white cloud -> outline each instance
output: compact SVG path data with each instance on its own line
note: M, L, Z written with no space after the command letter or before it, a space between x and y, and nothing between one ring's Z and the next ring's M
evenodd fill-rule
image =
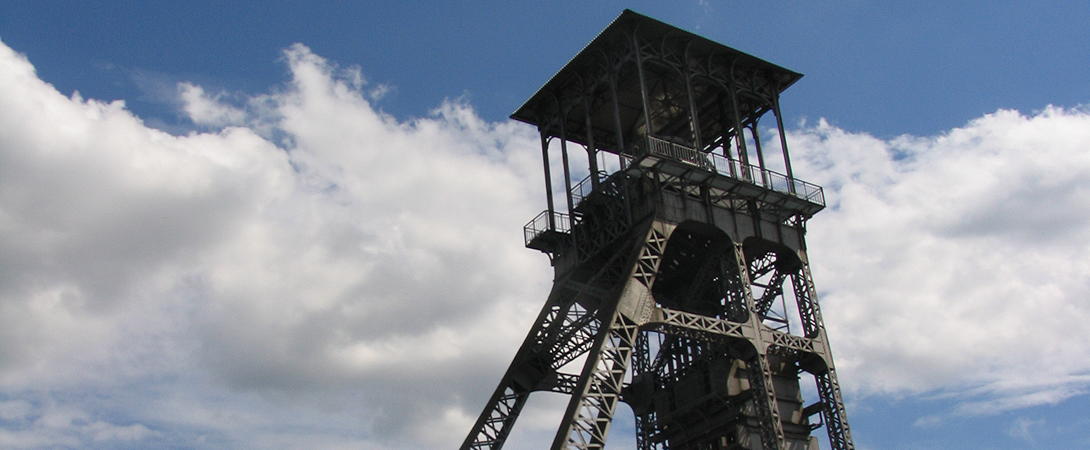
M1026 441L1032 449L1037 447L1033 436L1032 428L1041 428L1045 423L1044 419L1032 420L1024 418L1020 418L1014 423L1013 423L1008 431L1010 437Z
M146 127L122 105L64 97L36 77L30 63L4 46L0 51L0 143L0 343L0 397L5 417L22 413L23 392L55 392L44 400L81 413L79 420L50 422L52 434L35 435L29 424L5 442L92 446L118 440L159 439L163 442L189 442L178 430L216 435L223 442L301 443L318 430L312 441L333 447L361 441L432 444L465 424L458 411L478 408L505 362L496 355L512 355L549 284L547 259L522 247L519 227L536 212L539 187L534 134L514 124L485 124L464 104L446 103L430 116L403 124L374 110L362 94L359 72L339 71L300 45L284 53L294 79L282 91L253 99L242 109L187 83L178 90L192 121L220 131L174 136ZM97 392L111 406L96 410L64 393ZM298 436L274 432L284 421L311 426ZM444 432L412 442L422 423ZM330 423L327 410L337 410L347 419ZM259 393L259 400L233 401L231 397ZM264 138L284 135L285 149ZM292 415L261 412L272 409L292 410ZM176 402L184 388L193 399Z
M123 426L100 420L90 422L87 412L68 406L62 406L49 402L36 406L24 400L0 403L0 410L15 404L15 414L0 413L0 417L6 426L0 429L0 446L7 448L41 448L78 447L82 441L88 441L107 446L137 443L152 435L157 435L142 424Z
M195 124L220 128L231 125L243 125L246 118L246 112L241 109L221 101L223 93L213 96L206 94L203 88L187 82L178 83L178 93L183 105L183 110Z
M28 60L0 45L0 326L0 446L31 448L58 446L107 447L134 442L187 447L448 448L460 442L545 299L551 273L545 257L522 247L520 227L542 207L538 138L522 124L483 122L466 103L446 102L427 117L399 122L371 105L385 87L368 87L359 69L340 70L298 44L284 52L293 79L270 93L232 103L193 84L179 85L178 96L192 122L215 131L175 136L147 127L119 103L67 98L37 78ZM845 390L858 396L928 392L956 397L968 415L977 407L1017 408L1086 393L1090 338L1077 330L1090 316L1087 301L1090 192L1090 114L1049 108L1031 118L1002 110L941 136L882 140L820 124L790 134L797 174L824 185L831 206L809 224L811 255ZM538 434L559 405L547 398L528 409L520 435Z
M811 221L808 238L825 312L846 389L859 394L944 391L969 403L984 402L1006 409L1055 402L1086 392L1090 370L1090 337L1082 331L1090 316L1090 263L1085 256L1090 247L1090 113L1051 107L1030 117L1008 110L990 114L943 135L925 138L905 137L884 141L862 134L847 133L824 123L792 133L793 153L801 156L796 171L825 186L830 208Z

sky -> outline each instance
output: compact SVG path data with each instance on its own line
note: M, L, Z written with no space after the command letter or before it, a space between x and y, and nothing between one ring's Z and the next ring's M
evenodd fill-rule
M876 450L1089 448L1090 439L1090 258L1090 5L1083 2L935 2L768 2L704 0L669 4L654 2L393 2L386 4L346 2L0 2L0 448L355 449L450 449L460 444L524 336L551 287L547 257L523 247L521 226L545 207L539 143L534 129L506 118L626 7L805 74L781 96L795 175L824 187L828 206L807 224L809 254L857 448ZM553 435L563 399L541 393L532 397L506 448L541 448ZM632 448L630 413L620 408L609 448Z

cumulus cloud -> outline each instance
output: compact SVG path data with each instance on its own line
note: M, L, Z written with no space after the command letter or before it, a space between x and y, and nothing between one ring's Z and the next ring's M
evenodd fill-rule
M460 442L544 301L551 275L546 258L522 247L520 227L542 207L538 138L523 124L483 122L465 102L445 102L426 117L397 121L370 104L387 89L367 85L359 69L342 70L298 44L283 52L292 80L266 94L240 100L187 82L176 86L181 110L204 131L175 136L147 126L118 102L66 97L38 78L26 58L0 44L0 384L0 446L16 448L162 446L214 448L449 448ZM808 224L811 256L844 387L855 396L915 393L955 396L962 414L1052 402L1087 391L1090 338L1077 330L1087 319L1088 243L1090 113L1052 108L1030 116L1002 110L940 136L883 140L821 124L790 132L796 174L824 185L831 206ZM533 403L519 425L547 424L561 404Z
M182 82L177 85L178 96L182 103L184 112L190 120L199 125L222 128L231 125L243 125L247 115L245 111L222 101L224 94L210 95L206 93L202 87L186 82Z
M1010 110L987 115L955 130L933 137L901 137L886 141L842 131L823 122L794 132L789 138L804 167L795 169L825 186L830 207L811 222L808 237L827 322L836 345L838 361L848 389L861 394L939 391L962 399L963 412L995 411L1055 402L1087 392L1090 382L1090 336L1082 331L1090 315L1090 264L1085 256L1090 247L1090 113L1050 107L1029 117Z
M353 421L342 428L321 425L332 437L379 441L408 438L418 446L433 445L466 427L467 419L451 412L475 408L493 387L476 372L498 373L531 320L549 280L547 260L522 248L519 228L536 210L539 187L534 134L516 125L483 123L465 104L445 103L428 117L401 123L372 109L351 71L339 71L303 46L294 46L284 53L294 79L281 91L251 100L264 108L233 106L191 84L179 84L179 96L193 122L217 131L175 136L144 126L122 103L66 98L37 78L30 63L7 47L0 49L3 111L0 119L0 299L0 391L6 399L4 426L29 434L42 419L18 415L26 392L95 392L112 407L102 408L49 395L40 401L71 409L80 419L50 423L65 440L23 441L66 445L181 438L159 431L185 429L216 433L234 446L285 417L256 412L265 409L339 410ZM414 431L425 424L446 424L443 433L417 438ZM262 408L229 398L249 393L262 396ZM196 388L195 398L180 400L174 387ZM238 420L212 421L208 415L239 415ZM281 436L281 444L300 437Z

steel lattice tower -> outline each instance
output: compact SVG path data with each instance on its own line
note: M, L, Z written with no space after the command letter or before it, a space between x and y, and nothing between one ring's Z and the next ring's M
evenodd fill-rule
M834 449L854 449L808 262L804 237L806 221L824 207L823 189L793 177L779 107L779 95L802 75L627 10L511 116L538 127L541 137L548 208L524 228L527 246L548 254L555 270L554 286L537 320L461 448L499 450L531 392L548 390L571 397L551 449L602 449L618 402L626 402L635 413L638 450L817 449L811 432L824 425ZM768 169L757 121L772 112L784 174ZM557 139L562 160L566 213L554 208L549 142ZM586 149L589 176L573 187L567 147L575 145ZM807 406L801 396L800 377L815 379L818 399ZM617 156L612 174L598 169L604 152Z

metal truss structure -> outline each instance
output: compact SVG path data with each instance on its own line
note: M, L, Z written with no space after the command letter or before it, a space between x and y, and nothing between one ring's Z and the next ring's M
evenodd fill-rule
M511 117L537 126L541 134L548 208L525 227L526 246L548 253L555 270L554 284L542 311L461 448L465 450L497 450L502 447L531 392L548 391L571 397L551 449L602 449L619 403L626 403L634 410L638 450L817 449L812 431L824 426L834 450L854 449L803 240L806 220L824 207L823 190L793 176L779 109L779 94L802 75L627 10ZM775 117L784 174L768 169L757 122L769 112ZM555 210L550 169L550 142L559 139L567 213ZM573 186L567 146L575 144L586 149L589 176ZM805 406L799 385L802 377L814 379L817 399ZM617 155L617 169L608 174L597 166L603 152Z

